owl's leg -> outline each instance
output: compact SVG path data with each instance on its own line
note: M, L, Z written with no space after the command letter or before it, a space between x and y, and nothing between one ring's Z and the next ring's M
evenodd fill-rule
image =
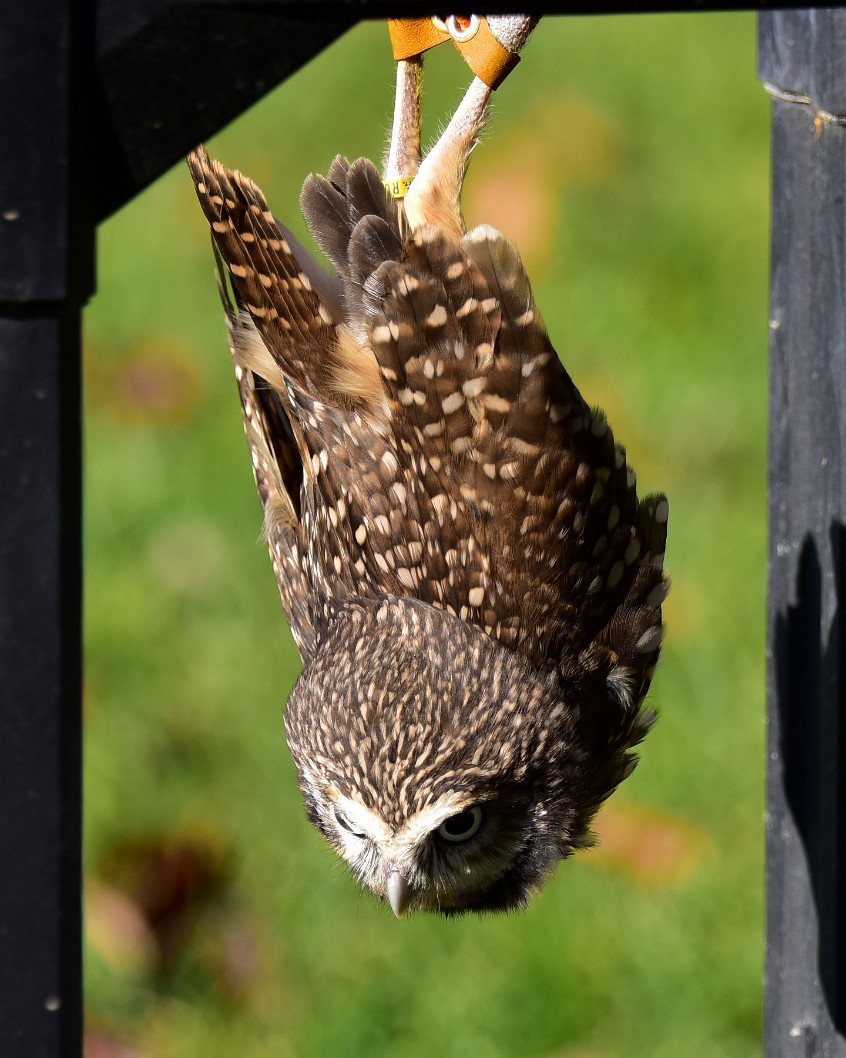
M460 237L465 231L460 205L460 197L469 157L484 124L492 91L517 61L517 56L537 23L537 17L524 15L493 15L479 21L478 16L451 16L444 25L459 47L473 41L480 43L471 55L464 55L477 74L441 136L422 162L405 198L405 213L412 229L427 223L435 223Z
M484 81L476 76L440 138L420 165L415 178L405 198L406 215L412 228L428 223L437 223L460 236L465 231L460 206L461 191L469 157L484 123L492 90Z
M389 185L401 185L415 177L421 162L421 103L422 55L398 61L393 123L384 175L385 183ZM391 190L395 197L401 197L405 190L405 186L397 186Z

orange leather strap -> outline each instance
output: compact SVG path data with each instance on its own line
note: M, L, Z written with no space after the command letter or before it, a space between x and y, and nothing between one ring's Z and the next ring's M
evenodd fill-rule
M484 17L479 17L474 33L459 40L454 40L447 30L430 18L390 19L388 23L394 57L397 61L418 55L446 41L451 40L475 74L492 89L496 89L519 61L519 56L508 51L492 33Z
M435 26L430 17L416 18L388 19L388 27L395 61L407 59L421 54L427 50L451 39L448 32Z
M485 18L480 18L477 31L471 38L455 42L456 47L470 67L472 71L492 89L497 88L520 60L519 55L509 52L492 33Z

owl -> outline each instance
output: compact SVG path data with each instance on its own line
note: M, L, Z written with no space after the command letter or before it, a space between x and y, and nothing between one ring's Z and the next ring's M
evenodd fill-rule
M304 668L289 697L284 724L308 815L362 885L387 902L397 916L424 910L448 915L522 908L562 858L591 843L591 822L599 806L636 765L634 752L655 717L642 705L658 660L667 583L662 572L669 507L663 494L638 500L635 475L603 412L589 406L555 354L517 250L489 225L465 230L459 200L467 160L486 115L492 86L477 75L436 145L420 158L420 58L399 61L394 125L383 179L370 161L336 158L326 175L306 179L300 204L314 238L334 268L328 273L273 215L257 185L196 149L188 158L200 203L211 226L245 426L274 572ZM520 15L480 20L507 55L514 57L534 24ZM466 19L445 24L456 36L469 32Z

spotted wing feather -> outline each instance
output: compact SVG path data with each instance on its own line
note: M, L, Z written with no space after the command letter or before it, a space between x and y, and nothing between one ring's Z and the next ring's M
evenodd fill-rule
M433 228L420 228L407 240L402 261L383 263L367 286L368 337L386 385L400 460L426 483L417 500L426 531L439 546L425 549L417 587L420 596L484 627L493 637L519 647L536 661L575 669L584 651L623 605L643 566L663 552L663 526L654 522L654 504L638 505L634 479L602 413L590 411L555 355L539 316L520 259L503 237L489 228L477 229L458 241ZM640 575L652 588L663 580L657 564ZM610 652L621 635L619 620L608 634ZM660 626L660 609L645 615L638 615Z
M406 575L387 566L396 562L393 552L359 544L365 524L372 524L376 543L383 527L398 526L388 496L380 499L368 491L383 493L385 475L395 466L386 427L386 404L372 353L358 344L350 332L352 316L336 322L309 276L314 270L314 261L305 272L284 230L273 217L260 190L248 179L211 159L199 148L188 160L231 295L224 297L248 440L265 517L265 529L283 601L302 655L309 656L332 614L335 601L355 594L403 593ZM372 179L352 166L351 186L358 189L346 245L372 196ZM365 215L365 226L375 218ZM334 209L337 199L327 196Z
M276 446L289 455L296 448L302 477L294 524L276 530L286 565L276 567L286 607L308 605L312 637L326 624L336 599L386 593L413 596L483 627L494 638L518 648L538 664L557 667L563 680L584 681L586 672L611 681L617 701L633 706L645 692L660 640L666 501L660 496L638 502L633 475L602 413L590 410L558 360L538 314L521 260L504 238L490 228L478 228L461 238L427 225L405 235L397 206L387 198L371 163L336 160L327 178L311 177L303 190L302 205L313 234L336 267L343 291L344 320L334 320L308 281L254 184L212 162L195 174L213 234L231 275L238 304L256 329L265 352L247 363L254 376L272 389L294 442ZM266 429L276 437L281 429L265 414Z
M325 382L324 351L336 338L326 309L321 304L288 245L285 231L275 222L260 191L249 180L212 160L201 147L189 156L189 164L201 204L211 226L220 278L219 286L224 307L254 473L264 515L264 527L282 599L301 656L311 655L316 641L313 595L302 552L302 496L304 485L303 436L291 407L297 393L317 392Z

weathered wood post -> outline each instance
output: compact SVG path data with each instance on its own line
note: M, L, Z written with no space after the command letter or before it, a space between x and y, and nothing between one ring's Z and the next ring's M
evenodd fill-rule
M5 0L0 27L0 395L0 782L2 893L0 900L0 1052L11 1055L77 1056L80 1052L82 1014L80 917L81 799L81 696L80 313L93 284L93 224L86 222L89 200L80 179L80 138L72 133L79 98L71 0Z
M759 17L759 73L772 95L772 237L769 509L767 919L765 1050L767 1058L846 1057L846 615L842 611L846 594L846 145L846 9L763 12Z
M204 3L200 0L130 0L116 5L87 0L3 0L0 30L0 813L0 1055L19 1058L80 1058L82 1049L81 878L81 501L80 328L82 306L93 291L94 225L343 32L361 12L283 0Z
M219 2L131 0L119 5L80 0L5 0L0 28L0 518L0 944L0 1053L31 1058L77 1058L81 1052L80 865L80 512L79 315L93 287L93 225L364 14L388 14L378 3ZM846 644L840 609L846 586L846 284L846 10L769 11L760 16L760 76L773 90L773 239L770 511L767 1040L767 1058L846 1057L846 693L841 686ZM172 72L191 69L191 94Z

